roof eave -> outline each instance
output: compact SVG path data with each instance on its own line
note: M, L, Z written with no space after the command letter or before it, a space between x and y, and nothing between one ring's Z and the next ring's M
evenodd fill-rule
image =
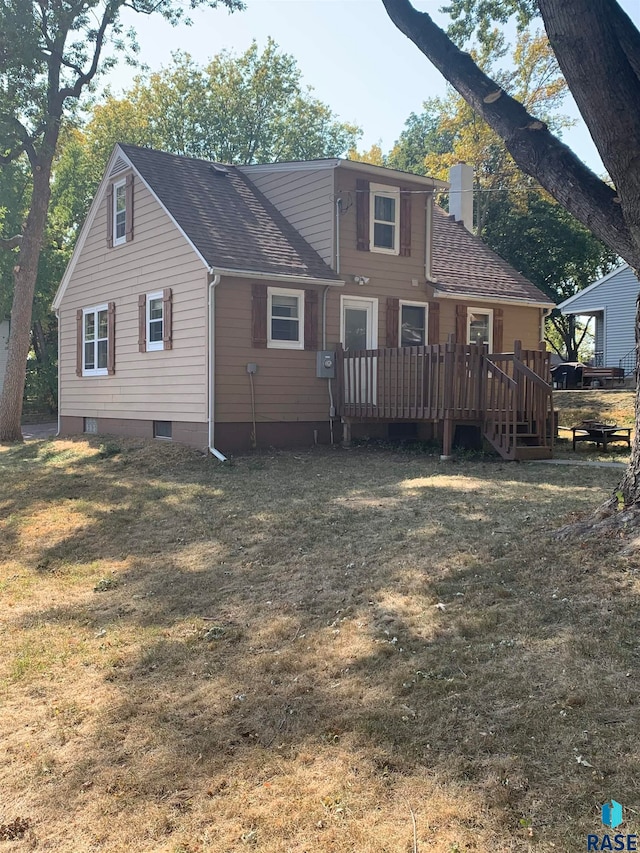
M480 295L466 292L466 293L455 291L447 291L440 289L434 283L434 296L438 298L449 299L463 300L467 302L472 301L483 303L504 303L549 309L556 307L552 301L530 299L513 297L507 297L500 295L492 296Z
M581 299L602 284L629 268L629 264L625 262L620 265L601 278L584 288L557 305L563 314L566 307ZM580 313L572 311L566 313Z
M400 181L412 181L429 187L434 190L448 191L450 185L448 182L433 178L379 166L355 160L338 160L337 165L342 168L359 171L372 173L382 178L396 177Z
M342 287L347 283L342 280L318 278L311 276L297 275L277 274L265 271L245 270L224 268L213 265L209 269L209 274L237 278L247 278L251 279L287 283Z

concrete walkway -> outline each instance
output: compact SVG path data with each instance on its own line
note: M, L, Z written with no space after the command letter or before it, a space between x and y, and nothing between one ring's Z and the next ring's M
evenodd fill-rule
M531 463L540 464L563 465L583 467L615 468L624 469L627 467L625 463L617 462L592 461L565 459L545 459L543 460L530 460Z
M49 422L51 423L30 424L32 425L24 424L22 426L22 433L25 440L29 440L49 438L55 436L57 432L57 422Z

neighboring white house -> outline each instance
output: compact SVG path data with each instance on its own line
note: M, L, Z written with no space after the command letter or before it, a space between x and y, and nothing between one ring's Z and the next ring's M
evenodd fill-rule
M9 320L0 321L0 392L2 391L7 360L9 333Z
M624 264L560 304L558 308L565 315L593 316L595 321L595 362L596 366L623 367L626 375L632 372L635 366L635 326L636 302L640 288L640 282L628 264Z

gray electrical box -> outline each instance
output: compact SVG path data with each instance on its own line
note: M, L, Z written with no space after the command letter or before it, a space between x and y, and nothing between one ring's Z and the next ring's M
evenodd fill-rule
M319 378L335 378L335 359L336 355L334 351L319 351L315 354L317 355L316 370L316 376Z

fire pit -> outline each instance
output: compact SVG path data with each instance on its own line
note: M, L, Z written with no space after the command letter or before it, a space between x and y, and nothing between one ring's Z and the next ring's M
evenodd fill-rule
M608 443L623 441L630 447L630 438L631 428L627 428L619 427L617 424L592 420L585 420L580 425L572 427L572 437L573 449L575 452L577 442L586 441L590 441L595 443L598 448L601 444L606 453Z

